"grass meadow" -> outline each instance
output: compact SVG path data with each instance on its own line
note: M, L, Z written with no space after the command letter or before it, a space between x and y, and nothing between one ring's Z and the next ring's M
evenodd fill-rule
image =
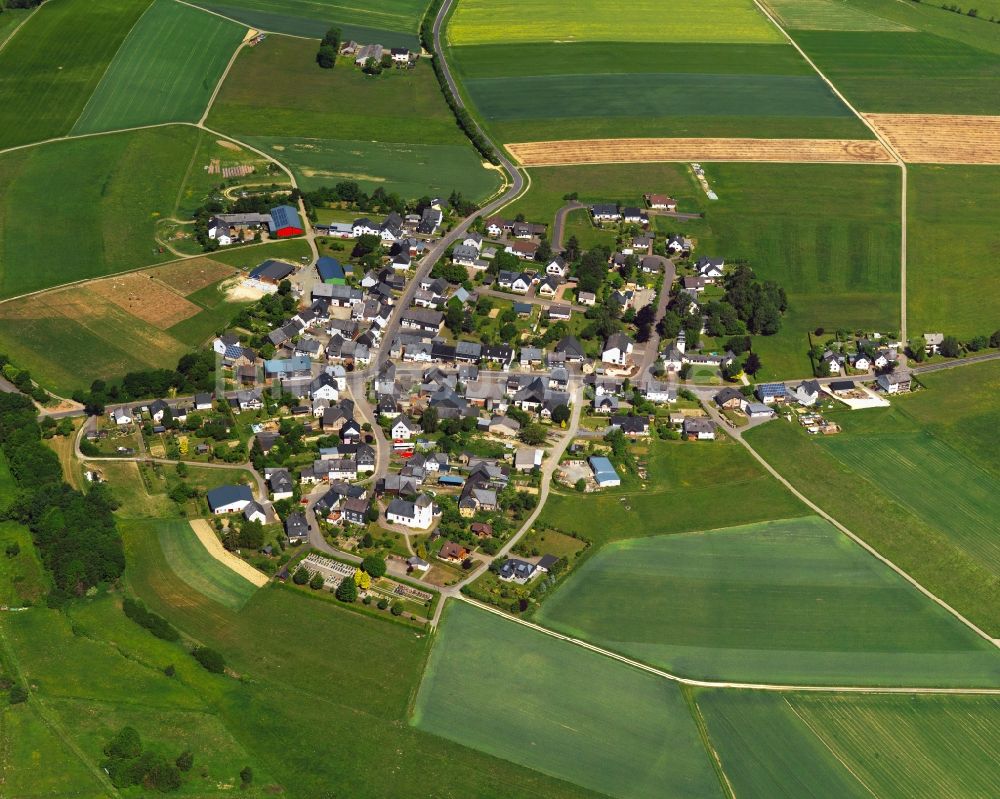
M655 0L637 0L629 5L624 14L621 7L592 0L582 0L571 5L553 5L542 0L496 0L460 0L447 26L447 40L452 45L536 42L597 41L640 42L772 43L781 41L780 34L759 12L750 0L711 0L707 2L680 0L670 4L669 9Z
M576 492L557 490L551 492L539 520L539 525L578 534L594 543L590 553L613 541L687 532L802 515L806 508L763 470L741 446L722 438L714 442L652 442L647 457L648 482L625 474L621 487L582 496Z
M313 0L197 0L197 5L259 29L315 39L322 38L331 26L341 27L343 40L354 39L362 43L381 42L384 46L416 49L419 45L417 33L426 5L425 0L379 0L378 4L360 0L345 0L334 5Z
M995 570L985 560L968 552L965 533L948 523L942 528L943 513L923 514L927 501L917 497L917 487L936 497L929 478L922 473L914 487L886 486L892 479L904 479L910 468L900 456L882 460L888 470L872 481L873 455L865 450L862 442L870 440L879 448L877 438L861 433L853 440L849 429L840 435L846 443L819 442L797 427L781 422L756 428L745 435L755 450L810 499L933 592L992 635L1000 633L1000 587ZM938 502L947 507L969 507L982 487L949 484L954 493ZM912 446L903 453L903 457L930 458L951 442L946 428L943 442L932 451ZM854 445L853 459L845 463L835 452ZM995 418L995 413L974 418L973 424L986 423ZM909 445L932 441L913 432ZM950 461L968 470L974 468L952 455ZM888 417L870 416L872 424L889 423ZM939 475L943 465L930 460L928 465ZM978 443L981 453L990 446L986 442ZM960 418L953 421L957 429L963 424ZM843 414L836 421L847 423Z
M709 736L737 796L753 799L799 799L806 797L841 799L877 796L946 797L969 799L991 795L1000 776L997 741L1000 734L1000 702L993 696L784 694L700 690L695 693L698 707L706 719Z
M369 192L378 187L410 197L460 190L467 197L481 199L491 194L502 182L498 172L487 168L454 121L428 62L420 60L412 70L388 70L379 76L366 76L348 59L341 59L332 71L315 66L315 42L275 37L241 53L225 82L208 119L209 126L252 143L289 166L305 189L353 179Z
M1000 284L995 263L996 255L1000 250L1000 236L990 210L995 202L1000 181L1000 166L950 166L916 165L909 167L908 220L908 325L912 335L935 331L967 338L980 334L988 336L1000 326Z
M723 795L719 783L678 686L458 601L448 605L417 697L412 722L421 729L610 796L636 798L670 796L703 797ZM456 687L470 682L503 686L503 691L485 708L456 694Z
M66 134L70 130L127 34L151 0L108 0L97 5L87 0L61 0L41 7L0 52L0 149L43 140Z
M836 0L766 0L764 4L773 13L784 28L800 30L852 31L905 31L913 30L906 25Z
M817 516L689 534L652 537L615 542L591 558L547 599L535 616L541 624L688 677L730 681L833 685L993 685L1000 676L1000 653Z
M243 39L245 29L231 22L171 0L153 0L152 4L137 23L119 49L71 132L81 134L165 122L198 121L235 49Z
M0 15L0 48L4 43L17 29L36 9L13 9L5 7Z

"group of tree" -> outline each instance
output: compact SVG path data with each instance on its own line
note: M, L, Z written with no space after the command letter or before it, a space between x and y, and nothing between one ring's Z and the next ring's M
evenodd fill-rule
M54 587L49 600L56 605L70 595L82 595L87 589L120 576L125 566L123 547L112 512L117 506L110 492L102 485L95 485L84 495L64 483L62 469L55 452L43 444L35 407L29 398L20 394L0 393L0 444L17 487L17 492L4 515L28 526Z
M332 27L327 32L321 42L316 56L317 64L322 68L327 69L331 69L335 66L337 55L339 51L341 38L341 30L337 27Z
M116 788L123 789L132 786L141 786L145 789L163 792L174 791L181 787L184 773L189 772L194 764L194 754L189 750L183 751L172 761L163 755L144 748L141 738L137 730L130 726L124 726L102 749L107 759L100 764Z
M252 520L243 520L238 523L231 521L223 536L223 546L230 551L245 549L259 550L264 546L266 537L264 527L260 521Z
M32 397L37 403L44 404L51 399L50 395L43 389L35 384L29 371L16 367L5 354L0 354L0 373L20 391Z
M772 335L779 331L781 324L781 317L787 309L787 297L784 289L772 281L757 281L751 267L745 263L738 265L723 278L724 294L724 302L732 307L736 317L744 323L747 331L753 334ZM725 325L729 320L728 311L720 310L719 325ZM742 331L727 329L725 335L737 335Z
M1000 328L989 336L983 335L974 336L964 341L953 335L946 335L938 346L938 353L948 358L956 358L961 356L963 352L976 353L989 348L1000 348ZM907 351L909 356L918 363L923 361L927 358L926 343L922 337L918 337L911 340L908 344Z
M191 654L207 671L214 673L221 674L225 672L225 660L222 654L215 650L204 646L199 646L194 649Z
M165 641L176 641L180 638L178 631L163 617L147 609L142 602L126 597L123 601L123 611L126 616L149 631L155 636Z
M493 164L500 164L500 158L494 147L480 129L468 110L457 101L448 83L439 59L435 57L431 62L441 90L448 105L455 117L457 123L481 155Z

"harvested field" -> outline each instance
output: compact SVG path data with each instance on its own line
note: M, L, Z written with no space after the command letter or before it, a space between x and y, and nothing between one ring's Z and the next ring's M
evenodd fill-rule
M644 138L640 139L611 139L513 143L505 146L523 166L550 166L580 164L677 161L796 162L891 163L893 158L878 141L852 140L719 138Z
M197 258L169 264L149 270L145 273L169 286L185 297L205 287L213 284L233 274L237 271L234 267L208 258Z
M905 161L912 163L966 164L1000 164L1000 116L909 114L864 114L865 118L889 141Z
M130 273L91 283L89 289L108 300L132 315L161 329L165 329L198 313L202 309L179 294L166 284L155 279L147 273Z

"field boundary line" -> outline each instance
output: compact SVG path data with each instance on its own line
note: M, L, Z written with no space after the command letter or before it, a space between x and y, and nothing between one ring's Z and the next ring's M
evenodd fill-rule
M799 54L830 88L845 105L875 136L895 159L901 171L901 190L900 287L901 302L900 311L900 341L907 342L907 249L908 243L907 220L907 202L908 184L907 165L899 153L885 137L853 106L834 84L820 69L783 27L760 0L753 0L754 4L781 33Z
M1000 650L1000 640L995 639L949 604L925 587L908 573L861 538L799 491L741 436L732 436L735 440L739 441L766 470L797 498L810 509L830 523L926 596L948 612L974 632Z
M789 701L787 697L782 697L785 703L791 711L837 760L875 799L879 799L879 797L867 784L844 760L817 731L794 707Z
M689 686L681 686L680 692L691 715L701 741L712 761L722 787L728 799L736 799L736 793L722 763L720 755L712 742L707 723L694 695Z
M199 127L204 125L217 97L237 58L247 45L245 38L235 49L224 71L220 77L202 115L197 123ZM240 23L243 28L249 29L245 24Z
M206 520L202 519L192 519L190 523L190 527L201 544L210 556L235 574L251 583L258 588L265 586L270 581L267 576L223 548L221 543Z
M924 694L931 695L977 695L1000 696L1000 688L967 688L896 686L837 686L755 683L732 681L703 680L681 676L649 665L580 639L569 636L533 622L507 614L501 610L460 593L451 595L462 601L501 617L509 621L574 645L684 686L710 688L765 691L779 693L795 692L810 693L837 693L887 695L893 694L908 695Z
M320 41L320 37L311 37L268 30L236 19L223 14L203 7L185 0L173 0L182 5L188 6L201 12L215 16L240 25L247 28L251 28L267 35L276 35L312 41Z
M138 17L121 42L115 53L109 61L100 79L89 96L85 105L71 127L67 135L71 135L73 130L84 116L87 110L125 45L132 36L141 21L158 0L150 0L150 1L143 13Z
M32 8L22 21L20 22L2 43L0 43L0 53L21 29L35 14L40 9L42 4L40 4ZM48 0L49 4L54 0Z

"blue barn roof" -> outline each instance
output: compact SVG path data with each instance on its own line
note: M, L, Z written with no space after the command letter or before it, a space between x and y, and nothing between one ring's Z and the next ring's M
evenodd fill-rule
M293 206L287 205L282 205L271 209L270 213L272 222L271 227L272 231L279 230L288 227L302 229L302 227L297 210Z
M343 279L346 277L344 268L336 258L324 256L318 259L316 265L321 279L324 281L331 279Z

